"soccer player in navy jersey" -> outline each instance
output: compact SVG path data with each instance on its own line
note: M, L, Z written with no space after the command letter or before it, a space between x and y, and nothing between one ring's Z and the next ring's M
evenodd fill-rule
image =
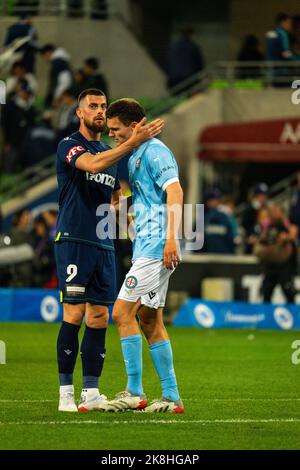
M124 156L130 153L142 143L159 134L164 124L162 120L158 119L147 125L144 119L135 130L131 139L114 149L99 141L105 125L107 103L104 93L97 89L86 89L79 95L76 113L80 121L80 130L65 138L59 143L57 151L57 173L59 193L59 214L57 222L57 234L55 242L55 252L61 301L63 305L63 320L57 340L57 353L60 388L59 410L74 412L81 410L89 411L98 410L106 399L105 395L100 395L98 385L102 370L105 356L105 338L109 315L107 307L115 301L115 266L113 242L111 238L100 236L97 227L103 216L99 206L106 204L117 205L121 193L117 175L117 162ZM78 333L84 317L86 325L81 345L81 351L83 379L82 393L78 408L75 403L73 379L73 373L79 348Z

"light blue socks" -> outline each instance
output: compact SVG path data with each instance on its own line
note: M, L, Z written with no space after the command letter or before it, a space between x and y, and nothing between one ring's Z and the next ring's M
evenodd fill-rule
M177 384L176 377L173 364L173 357L171 345L169 340L158 342L149 346L150 350L150 354L158 375L160 379L162 388L162 392L163 398L173 401L177 401L180 397L179 396Z
M140 335L128 336L130 337L121 338L121 344L128 380L126 389L132 394L140 396L144 395L142 383L142 336Z

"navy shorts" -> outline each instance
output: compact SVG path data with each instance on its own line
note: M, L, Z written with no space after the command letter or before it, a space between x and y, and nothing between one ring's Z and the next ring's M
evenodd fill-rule
M114 303L116 298L116 285L115 256L114 251L103 249L99 247L77 242L62 241L55 243L55 254L59 284L61 302L72 303L92 303L102 305L110 305Z

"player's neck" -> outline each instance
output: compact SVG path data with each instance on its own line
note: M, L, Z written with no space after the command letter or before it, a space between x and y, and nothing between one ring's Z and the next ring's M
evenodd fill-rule
M87 140L92 141L99 141L101 137L101 133L96 133L89 129L80 127L79 131Z

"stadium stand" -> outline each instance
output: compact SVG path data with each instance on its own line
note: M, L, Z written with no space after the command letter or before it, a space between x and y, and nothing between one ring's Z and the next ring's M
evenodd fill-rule
M156 97L148 90L152 97L140 99L150 117L164 115L166 123L164 139L175 153L182 174L186 202L194 204L202 202L205 192L215 187L220 187L225 198L232 197L238 223L237 240L242 235L243 243L233 244L231 251L239 253L247 252L242 224L242 217L249 190L265 178L257 178L257 170L261 162L274 157L274 148L278 146L278 172L268 181L271 199L285 208L287 216L294 186L298 146L298 110L291 104L290 90L273 88L283 80L282 75L277 73L284 65L290 81L296 79L300 63L296 59L287 63L280 61L264 61L262 56L242 54L239 61L221 61L207 65L204 69L183 80L171 88L168 93L162 83L163 74L157 73L144 54L140 55L139 68L149 71L152 67L152 77L156 90ZM37 124L29 127L26 137L18 139L21 143L19 164L15 165L13 159L5 158L0 183L0 193L5 231L9 230L10 222L15 210L27 207L33 209L42 204L55 204L56 197L55 174L55 159L53 149L60 138L68 133L71 125L75 130L77 123L72 117L75 107L75 90L66 90L61 106L54 102L52 109L44 108L46 74L37 67L38 88L35 76L25 76L22 70L22 77L30 83L38 116ZM103 20L103 35L107 35L106 25L112 26L125 34L124 24L115 2L67 2L62 8L62 2L33 2L25 6L15 3L9 12L7 2L3 3L4 13L34 14L33 23L36 29L40 30L48 15L55 15L56 21L48 33L47 40L63 20L70 41L61 45L72 49L72 23L85 17ZM81 78L85 76L85 67L93 60L93 67L98 61L97 56L87 58L79 53L75 63L82 66ZM113 93L118 94L118 87L112 80L116 75L109 68L104 71ZM139 46L134 36L127 31L131 53ZM281 181L280 161L288 161L285 180ZM7 51L1 54L4 62L15 60L15 46L11 46L9 59L5 59ZM249 140L249 132L252 127L252 135L258 136L257 130L261 129L262 139ZM198 139L200 160L195 160L195 143ZM222 205L223 220L228 219L228 210ZM38 36L40 46L45 42L42 30ZM13 97L13 84L10 79L9 92ZM126 79L124 75L122 85L126 90ZM43 153L34 152L42 146ZM147 66L143 67L142 60L147 60ZM287 154L282 152L283 141ZM264 141L264 136L270 136L269 140ZM72 60L72 72L76 69ZM264 146L264 155L259 149ZM261 123L257 119L270 121ZM4 24L10 24L6 17ZM117 51L110 51L114 57ZM77 60L81 56L81 65ZM2 70L5 78L5 66Z

